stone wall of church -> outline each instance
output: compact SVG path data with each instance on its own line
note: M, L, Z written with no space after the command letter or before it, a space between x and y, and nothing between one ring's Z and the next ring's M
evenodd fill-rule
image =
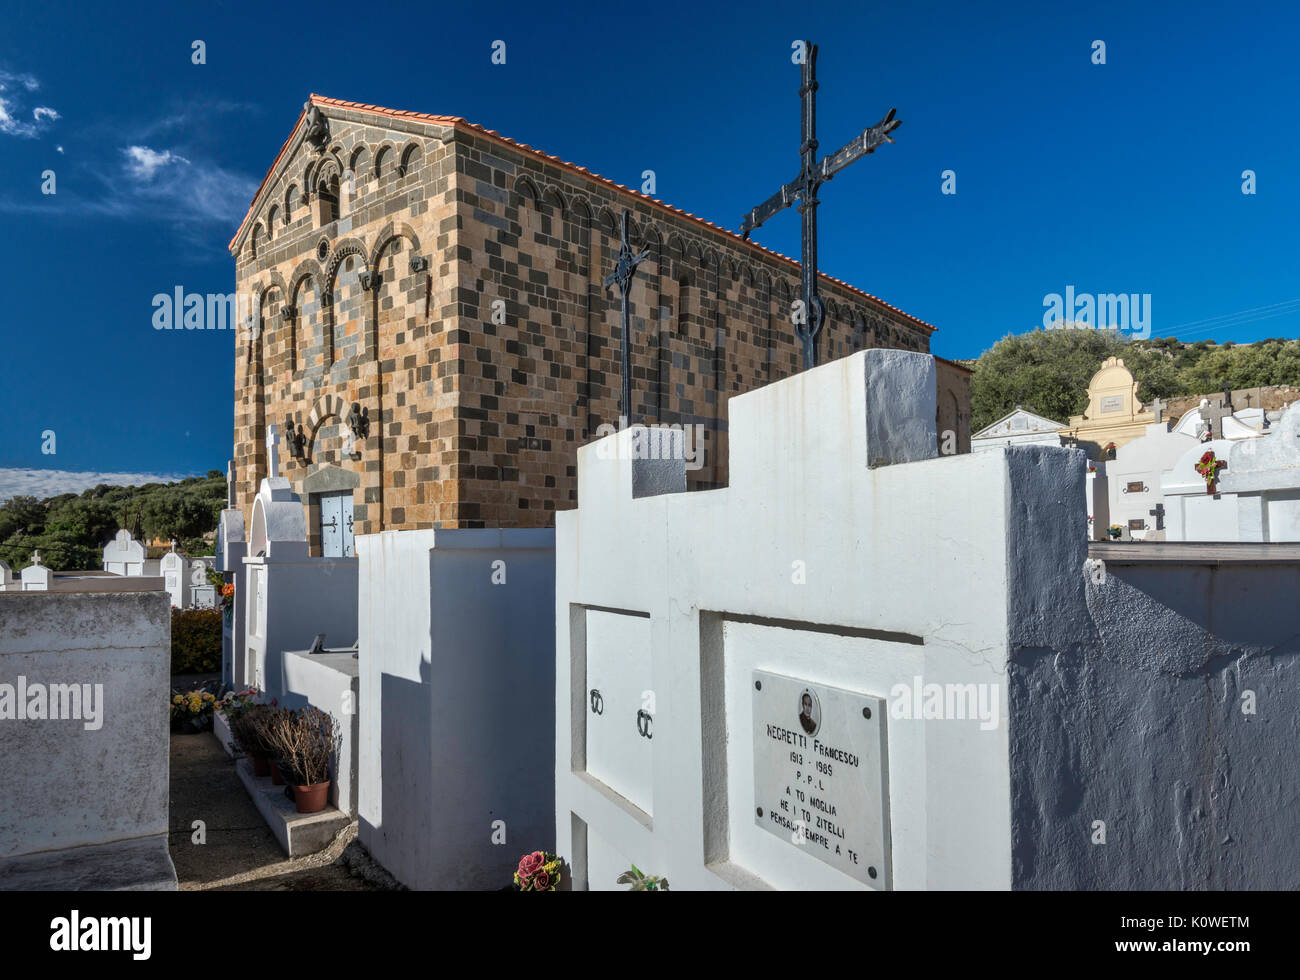
M236 429L237 503L246 513L267 466L264 431L272 421L281 429L280 470L301 491L308 478L316 488L354 489L355 535L391 528L456 524L456 503L445 491L456 480L456 364L449 354L455 341L454 244L445 222L454 221L452 149L428 126L383 129L358 112L355 125L332 117L331 141L322 155L300 153L269 196L273 203L253 230L237 264L239 288L260 298L261 335L250 340L245 330L236 360ZM346 416L355 402L370 418L370 436L346 453ZM302 458L292 458L286 421L306 437ZM313 553L320 548L315 504L307 505Z
M237 332L235 442L237 505L247 514L267 464L264 430L273 421L281 432L280 471L308 501L313 491L353 489L355 535L411 527L552 526L554 511L575 506L577 448L619 417L621 320L618 291L603 282L617 260L621 210L632 208L632 241L648 251L631 288L634 419L701 426L704 465L689 475L692 488L727 483L727 398L798 371L800 354L789 316L799 288L798 265L684 215L474 129L330 107L330 135L321 152L292 142L236 259L239 292L257 297L256 329ZM822 280L827 317L819 346L823 361L873 346L929 351L929 331L914 320L831 280ZM355 402L370 419L370 434L348 454L346 417ZM312 551L319 554L318 515L308 503ZM290 438L300 427L306 444L301 459L292 456Z
M801 354L790 323L791 302L799 292L799 266L690 218L474 132L458 132L460 291L464 328L471 338L460 388L465 458L458 493L465 522L499 526L548 526L556 510L572 508L576 500L576 449L618 421L621 378L621 308L618 288L603 285L618 259L622 209L632 209L631 238L637 251L647 250L630 292L634 421L702 426L703 466L687 474L692 489L727 483L727 398L797 372ZM918 323L829 280L822 283L827 315L819 349L823 361L872 345L929 351L929 331ZM493 322L494 308L504 312L504 323Z

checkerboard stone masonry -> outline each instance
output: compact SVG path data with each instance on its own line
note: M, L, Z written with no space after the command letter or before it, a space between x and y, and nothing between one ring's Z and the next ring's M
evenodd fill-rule
M576 506L576 449L618 418L620 327L618 294L601 285L619 250L618 215L631 208L636 247L650 249L631 290L634 419L638 421L703 425L704 467L691 473L692 488L715 487L727 482L727 398L797 372L800 352L790 322L791 301L798 295L799 265L720 228L460 119L400 112L311 97L329 126L320 148L310 140L304 110L231 244L239 292L260 300L251 323L241 324L236 340L235 415L236 505L247 514L267 468L264 435L268 423L301 425L307 443L301 459L282 454L281 473L295 485L355 486L355 534L410 528L550 526L556 510ZM820 348L825 361L871 346L928 352L931 327L839 281L822 277L827 316ZM939 361L939 429L953 428L969 446L969 371ZM370 437L344 452L345 418L354 401L369 410ZM318 514L308 513L312 552L319 553Z

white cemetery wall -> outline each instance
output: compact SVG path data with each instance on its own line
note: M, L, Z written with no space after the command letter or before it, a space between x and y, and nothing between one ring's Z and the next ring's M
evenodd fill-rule
M1234 563L1215 556L1179 557L1193 545L1093 546L1099 552L1129 551L1119 560L1108 556L1085 577L1086 609L1068 600L1015 636L1018 649L1010 667L1013 822L1020 828L1013 853L1017 889L1235 890L1295 888L1300 861L1300 757L1295 750L1295 721L1300 715L1300 616L1294 598L1300 590L1300 566L1295 558ZM1027 589L1035 583L1017 575Z
M245 597L245 676L248 683L274 698L285 694L284 652L310 648L316 635L325 633L327 646L349 646L357 640L357 560L353 558L303 558L296 560L251 557L243 559L248 587Z
M158 592L117 594L0 594L0 759L4 759L3 791L0 795L0 889L176 888L176 877L167 849L168 815L169 732L166 710L170 664L170 609L165 594Z
M357 751L359 724L358 702L359 694L359 660L353 651L335 651L315 655L304 650L287 652L284 661L285 692L280 704L290 708L298 708L311 705L332 715L340 733L340 746L331 772L330 802L340 810L355 816L357 811Z
M554 530L547 529L388 531L356 538L361 568L360 632L359 837L372 855L402 883L414 888L497 890L508 883L522 853L554 849Z
M1008 729L1003 717L1010 619L1051 617L1043 589L1068 574L1080 594L1086 535L1083 453L1062 448L1026 447L935 458L933 359L908 352L868 350L730 400L732 482L725 490L633 497L637 470L666 464L631 460L634 429L579 450L579 510L557 513L556 826L558 851L572 861L576 887L615 889L614 873L634 864L683 888L1007 888L1013 884ZM884 699L898 693L901 712L935 683L977 693L985 712L943 721L885 716ZM1007 557L1033 565L1043 580L1035 589L1011 590ZM800 730L799 709L807 687L824 740ZM685 467L677 460L675 475L654 482L684 491Z

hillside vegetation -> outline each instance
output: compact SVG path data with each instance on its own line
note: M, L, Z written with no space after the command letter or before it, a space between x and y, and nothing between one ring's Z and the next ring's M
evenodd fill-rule
M204 542L203 535L215 531L226 499L226 481L220 471L212 470L205 475L175 483L126 487L101 484L79 495L70 493L42 500L29 496L15 496L0 506L0 557L16 572L29 564L32 551L39 548L43 565L56 570L82 570L102 568L102 547L124 526L140 540L175 538L179 549L191 555L209 554L212 546Z
M1300 385L1300 340L1269 339L1250 344L1199 342L1186 344L1171 338L1127 339L1110 330L1040 330L1004 337L974 362L971 432L977 432L1019 406L1065 424L1071 415L1081 414L1087 405L1087 385L1106 357L1120 356L1139 382L1138 396L1148 404L1153 397L1167 398L1271 385Z

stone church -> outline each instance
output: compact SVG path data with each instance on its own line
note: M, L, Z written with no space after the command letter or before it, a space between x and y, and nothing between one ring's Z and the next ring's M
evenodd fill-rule
M799 264L714 224L460 118L393 110L312 95L232 239L238 291L254 308L236 334L234 448L237 506L247 514L267 466L266 428L277 426L279 470L307 503L312 554L350 554L355 534L414 528L550 526L556 510L576 506L576 450L620 415L620 294L603 283L618 258L621 212L631 209L633 245L648 251L631 287L633 421L697 425L703 433L703 466L689 473L693 490L727 482L727 399L798 371L799 346L790 322L791 301L798 296ZM823 275L820 288L828 311L818 350L824 362L870 346L927 352L934 327L844 282ZM938 429L956 431L959 451L969 451L969 370L938 359Z

